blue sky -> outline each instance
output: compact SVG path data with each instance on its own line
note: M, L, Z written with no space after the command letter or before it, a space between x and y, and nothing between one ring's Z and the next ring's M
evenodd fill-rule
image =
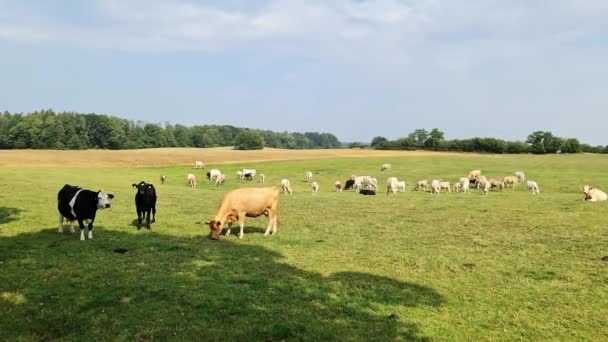
M324 131L334 133L343 141L368 141L376 135L398 138L417 128L441 128L448 138L486 136L523 140L532 130L550 130L563 137L577 137L588 144L608 144L605 130L608 124L608 1L602 0L267 0L88 0L0 0L0 111L27 112L43 108L70 111L106 113L136 120L190 124L228 124L284 131Z

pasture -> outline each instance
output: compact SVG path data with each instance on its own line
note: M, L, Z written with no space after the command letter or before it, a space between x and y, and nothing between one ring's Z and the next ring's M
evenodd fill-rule
M3 340L269 340L608 340L608 263L601 260L608 254L608 203L585 203L580 187L585 183L608 190L608 159L602 155L535 156L395 153L334 154L314 159L259 161L218 158L213 164L199 150L208 166L197 172L198 188L186 187L186 173L195 172L190 165L128 166L121 154L120 163L112 164L111 152L99 163L44 162L43 167L0 162L0 179L0 335ZM209 228L203 223L214 215L224 191L260 183L235 180L236 170L251 166L267 176L266 185L279 186L281 177L290 179L294 195L281 195L278 235L264 238L265 218L247 219L244 239L237 239L238 228L218 241L208 240ZM93 190L103 189L116 195L111 208L97 213L93 240L79 241L78 234L57 233L56 193L66 182ZM540 184L541 194L533 197L524 187L491 192L487 197L472 189L471 194L432 194L411 191L416 180L437 178L454 182L477 167L487 176L504 176L520 170ZM157 219L152 232L135 230L134 190L130 185L141 180L153 182L158 192ZM352 192L334 193L333 182L346 180L352 174L378 176L380 187L379 196L362 196ZM407 181L408 190L393 197L385 196L385 180L391 175ZM219 188L204 179L204 173L215 166L227 175L227 183ZM316 197L304 179L308 169L322 188ZM391 162L392 171L380 173L380 164ZM168 175L167 183L160 186L159 175ZM117 248L129 249L124 255L112 251Z

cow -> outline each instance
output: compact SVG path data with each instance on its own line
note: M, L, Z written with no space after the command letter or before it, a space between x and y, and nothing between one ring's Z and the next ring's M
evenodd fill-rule
M243 172L241 171L237 171L236 174L237 178L239 179L243 179Z
M392 167L391 168L391 164L383 164L381 167L381 171L390 171Z
M397 191L397 187L398 179L395 177L389 177L387 181L387 195L396 195Z
M262 215L268 216L268 225L264 235L266 236L272 231L273 236L277 231L277 226L279 219L278 209L279 203L279 193L276 187L269 187L265 188L242 188L231 191L225 194L222 199L219 209L213 219L207 222L210 228L210 237L217 240L225 223L230 223L226 232L226 236L230 235L231 223L238 221L240 229L238 238L242 238L244 234L244 229L245 217L258 217Z
M353 179L348 179L347 181L346 179L344 186L344 190L348 190L353 189L353 188L355 184L355 180Z
M84 229L84 220L88 220L88 240L93 238L92 232L94 220L98 209L102 209L110 208L114 195L107 193L102 190L96 192L67 184L65 184L59 192L57 197L59 216L59 233L63 233L63 222L65 217L70 223L77 220L80 228L80 240L85 240ZM72 224L70 232L74 232Z
M161 175L160 178L161 184L164 184L166 181L167 177L165 175Z
M513 174L518 178L519 182L523 183L525 180L525 173L521 171L518 171Z
M404 181L398 181L397 183L397 187L400 192L405 192L406 190L406 182Z
M261 183L265 183L266 176L264 175L266 174L260 174L260 181Z
M306 177L306 182L308 182L312 181L313 177L313 175L311 171L307 171L305 175Z
M368 189L360 189L359 192L360 194L365 195L376 195L376 191Z
M204 164L203 161L198 160L194 162L194 169L202 169L204 168Z
M281 181L281 185L283 193L288 194L292 194L292 190L290 185L290 181L287 179L282 179Z
M467 178L469 179L470 183L476 185L477 179L481 174L482 173L481 170L471 170L469 173Z
M421 191L424 190L425 192L428 191L428 181L426 180L420 180L416 182L416 185L414 189L417 191Z
M211 169L210 171L206 173L206 176L209 181L214 181L221 173L222 172L218 169Z
M190 187L196 187L197 185L196 176L193 174L188 174L187 177L187 182Z
M145 221L146 227L149 231L151 228L151 223L155 222L156 207L157 197L153 184L142 181L137 184L132 184L133 188L136 188L137 190L135 197L136 212L138 220L137 229L141 230L142 220ZM150 217L152 212L152 220Z
M441 189L440 182L439 180L433 179L431 183L431 192L434 194L439 194Z
M608 195L604 192L598 189L590 187L588 184L583 187L583 191L585 195L584 201L588 201L593 202L600 201L604 201L608 200Z
M342 192L343 188L342 184L339 180L335 182L335 186L336 192Z
M242 179L251 180L251 181L255 178L256 172L256 170L254 169L243 169L242 172Z
M319 185L318 182L314 181L311 185L313 194L314 195L318 194L319 189Z
M528 180L526 184L529 191L531 191L533 195L536 195L540 193L540 190L538 185L536 181Z
M223 185L225 181L226 177L224 174L221 174L216 177L215 184L217 186Z

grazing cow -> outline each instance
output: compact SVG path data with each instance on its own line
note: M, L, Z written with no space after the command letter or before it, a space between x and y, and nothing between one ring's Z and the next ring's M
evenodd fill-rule
M477 178L481 175L481 171L479 170L471 170L469 173L467 178L468 178L471 184L476 184L477 180Z
M305 175L306 175L306 182L308 182L312 181L313 177L313 175L311 171L307 171Z
M211 169L210 171L206 173L207 179L210 181L214 181L221 173L222 172L218 169Z
M387 195L396 195L397 190L397 186L398 180L396 177L389 177L387 181Z
M204 164L203 161L198 160L196 161L195 161L194 165L194 169L202 169L204 168Z
M401 192L405 192L406 190L406 182L404 181L398 181L397 184L397 189Z
M281 185L283 193L288 194L292 194L292 189L290 185L290 181L287 179L282 179L281 181Z
M216 177L215 184L216 186L223 185L225 181L226 177L224 174L221 174Z
M256 174L256 170L254 169L243 169L242 172L242 179L250 180L251 181L255 178Z
M353 179L348 179L350 180L346 180L344 186L344 190L348 190L353 189L355 184L355 180Z
M601 201L605 201L608 199L608 195L604 192L600 190L595 188L591 188L590 186L586 185L583 187L583 191L585 195L584 201L588 201L592 202Z
M167 177L165 175L161 175L160 178L161 184L164 184L166 181Z
M537 182L530 180L528 181L527 182L527 187L529 191L530 191L535 195L540 193L540 190L538 185Z
M475 185L478 190L481 186L481 184L486 184L484 183L488 182L488 181L486 177L482 175L478 175L472 183L475 184Z
M319 185L318 182L314 181L311 185L313 194L314 195L318 194L319 189Z
M151 229L151 223L155 222L156 206L157 196L153 184L142 181L137 184L132 184L133 187L137 189L135 197L135 202L138 221L137 230L141 229L142 221L145 221L146 227L147 229ZM152 212L152 220L150 217Z
M445 181L441 181L439 184L440 189L449 191L447 192L450 193L451 193L451 186L450 182Z
M381 167L381 171L390 171L391 169L391 164L383 164Z
M453 186L453 191L456 193L461 192L462 188L462 187L461 183L455 183Z
M342 188L342 183L340 181L336 181L335 184L336 192L342 192L343 186Z
M503 181L492 179L489 180L491 190L492 189L497 188L501 191L503 190L505 186L505 182Z
M518 178L519 182L523 183L525 180L525 176L524 172L520 171L518 171L513 174Z
M460 183L460 191L464 193L469 193L470 183L469 179L465 177L461 177L460 180L459 185Z
M418 191L425 190L423 191L428 191L428 181L426 180L420 180L416 182L415 190Z
M66 184L62 188L58 193L57 200L58 200L59 222L59 233L63 233L63 222L64 218L71 222L77 220L80 228L80 240L85 240L84 231L84 220L88 220L88 240L93 238L92 232L97 210L102 209L110 208L111 204L111 200L115 196L100 190L96 192L83 189L77 186L73 186ZM70 232L74 232L72 224Z
M483 176L478 176L476 182L477 187L487 196L491 186L491 185L489 181Z
M360 194L365 195L376 195L376 191L368 189L360 189L359 192Z
M192 187L192 188L197 186L196 176L193 174L188 174L187 177L187 182L190 187Z
M503 178L503 181L505 185L505 187L509 187L509 185L514 188L518 187L519 183L519 178L515 176L507 176Z
M279 219L278 215L279 197L279 193L275 186L266 188L242 188L228 192L223 197L218 211L212 220L206 223L210 226L210 234L212 239L218 239L224 224L228 222L229 226L226 235L230 235L231 223L238 221L240 229L239 234L239 238L243 238L244 230L245 217L258 217L262 215L268 216L268 225L264 235L266 236L272 231L273 236L277 231L277 226Z
M237 178L239 179L243 179L243 172L241 171L237 171L236 174Z
M367 176L369 177L364 177L362 181L362 187L366 189L378 190L378 183L376 178L371 177Z
M265 174L260 174L260 181L261 183L265 183Z
M440 181L435 179L436 180L432 180L431 185L431 192L434 194L439 194L440 192L441 187L440 186Z

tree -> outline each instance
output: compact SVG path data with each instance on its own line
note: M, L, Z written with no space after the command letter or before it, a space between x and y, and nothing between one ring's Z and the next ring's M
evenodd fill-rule
M424 129L416 129L416 130L408 135L408 140L412 141L414 145L415 146L420 148L424 147L424 142L428 139L429 133Z
M384 137L380 136L377 136L372 139L370 146L374 148L376 148L388 142L388 139Z
M424 146L427 148L431 148L435 150L438 150L444 140L444 133L440 131L436 128L434 128L428 135L427 139L424 142Z
M577 139L573 138L569 138L564 141L562 148L562 152L565 153L577 153L581 152L581 148L580 143Z
M262 136L260 132L256 130L244 129L236 136L234 149L239 150L252 150L263 149L264 145L264 141Z

